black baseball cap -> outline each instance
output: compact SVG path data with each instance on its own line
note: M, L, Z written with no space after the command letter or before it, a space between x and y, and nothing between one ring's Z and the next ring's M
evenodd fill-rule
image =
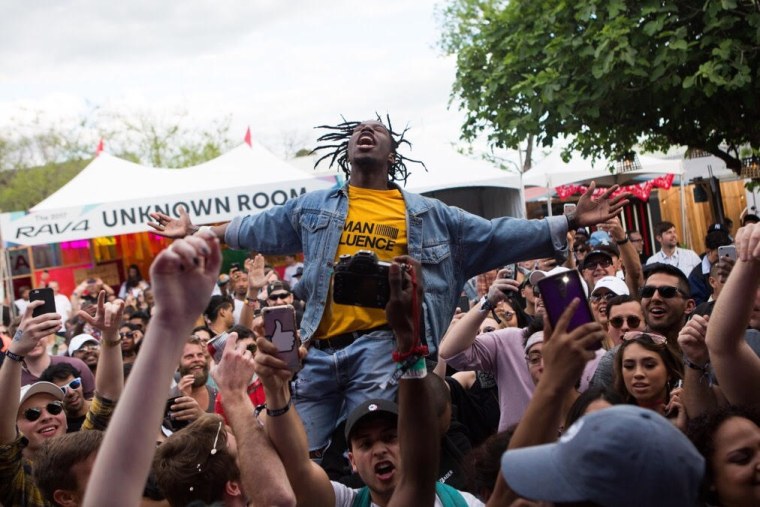
M370 417L385 416L392 416L394 419L398 417L398 406L393 402L389 400L379 399L371 399L362 403L351 412L347 420L345 430L345 435L347 443L350 448L351 442L351 434L359 422Z

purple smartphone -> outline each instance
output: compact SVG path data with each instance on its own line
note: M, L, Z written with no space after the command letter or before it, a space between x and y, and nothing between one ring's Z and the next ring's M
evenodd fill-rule
M554 328L563 312L575 298L579 298L581 303L572 317L567 330L570 331L584 324L595 321L593 315L588 304L586 294L579 274L575 269L546 277L538 282L538 286L550 323ZM594 349L602 347L600 343Z
M281 305L283 306L266 307L262 309L262 316L264 321L265 337L276 345L278 350L277 356L287 364L291 371L296 371L300 370L301 366L299 355L299 340L297 336L297 332L295 316L295 311L292 305Z

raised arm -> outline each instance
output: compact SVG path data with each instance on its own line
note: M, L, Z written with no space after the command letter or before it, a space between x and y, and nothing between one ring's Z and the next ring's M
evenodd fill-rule
M179 217L175 218L160 212L154 212L149 214L153 221L147 223L147 225L154 229L154 233L166 237L174 239L182 238L197 233L201 228L192 223L185 207L179 207ZM223 242L228 223L212 226L209 228L220 242Z
M255 364L251 352L245 349L243 344L237 344L236 334L234 332L227 341L221 362L213 369L212 375L220 390L225 415L233 431L237 444L239 465L243 490L254 505L277 506L296 506L295 495L289 483L285 469L263 428L258 422L254 414L254 407L247 393L247 387L254 374Z
M254 310L249 304L249 300L257 299L259 290L266 284L265 267L265 259L261 254L257 254L253 259L249 258L245 260L245 267L247 271L248 281L248 290L246 296L246 302L241 311L239 324L253 330L254 314Z
M678 342L683 354L685 367L683 391L680 396L689 418L693 418L718 407L724 401L717 386L710 386L710 358L708 349L705 343L705 337L707 332L709 316L694 315L680 331L678 337Z
M16 439L16 418L19 406L19 397L21 385L22 359L37 346L39 342L57 331L61 326L61 317L55 313L44 314L37 317L32 317L33 310L42 305L43 301L33 301L27 307L16 335L10 345L0 369L0 400L4 400L0 412L0 445L12 442Z
M324 469L310 460L307 437L303 424L296 410L292 405L289 388L289 382L293 373L288 369L287 364L276 357L278 347L261 336L257 341L258 350L255 359L256 371L264 386L267 403L267 415L265 429L284 466L291 485L295 493L298 505L333 507L335 503L335 494L330 481Z
M754 308L758 302L757 294L760 283L760 224L752 224L738 229L735 242L737 249L738 259L727 280L712 312L705 340L709 351L710 359L723 394L732 405L754 405L760 403L760 392L756 387L760 382L760 360L743 338Z
M417 358L409 373L402 376L399 382L398 404L399 408L398 423L399 449L402 474L390 500L388 506L433 505L435 498L435 485L439 465L440 435L432 429L437 427L437 418L429 390L424 356L412 356ZM419 342L419 319L414 316L421 314L423 293L422 269L419 262L407 256L395 258L389 270L390 298L386 310L388 321L393 330L400 356L412 353Z
M579 380L586 363L594 357L594 351L590 348L601 342L605 336L602 326L598 322L589 323L567 332L567 326L580 301L576 298L561 315L556 327L550 334L546 334L542 351L544 366L544 371L523 417L516 429L509 445L509 449L545 444L555 440L560 423L563 401ZM510 505L517 497L506 485L500 473L494 491L487 505Z
M95 390L98 395L110 401L116 401L120 397L124 387L123 363L118 330L122 320L124 305L123 300L117 300L111 303L105 301L106 291L102 290L98 295L97 310L95 316L81 310L77 313L79 317L101 331L101 349L95 379Z
M483 321L491 314L487 311L482 311L480 301L454 325L450 327L439 346L439 354L445 361L469 349L475 340L479 328ZM514 280L503 278L504 270L500 270L496 278L490 288L486 297L489 306L493 308L499 302L505 300L507 292L516 292L520 289L518 282Z
M633 245L629 240L618 217L606 221L603 228L607 230L613 240L618 246L623 267L625 271L625 279L631 295L638 294L639 288L644 284L643 273L643 269L638 254Z
M155 449L155 435L163 417L166 394L160 386L168 385L181 353L186 336L190 334L195 320L205 307L220 269L221 257L218 241L211 233L202 232L197 236L178 240L158 255L151 267L155 305L150 325L147 330L141 352L136 361L122 399L116 409L93 468L84 499L85 506L133 506L139 503L150 468Z

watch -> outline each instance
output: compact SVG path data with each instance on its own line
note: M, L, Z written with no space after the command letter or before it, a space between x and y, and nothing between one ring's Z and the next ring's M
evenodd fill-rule
M483 296L482 301L481 299L480 312L485 313L494 309L495 307L486 296Z

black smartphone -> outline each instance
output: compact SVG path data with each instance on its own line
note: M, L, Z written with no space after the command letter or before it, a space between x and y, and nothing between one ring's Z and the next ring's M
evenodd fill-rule
M469 298L465 295L460 296L457 306L464 314L470 310L470 303Z
M561 315L575 298L579 298L581 302L571 319L567 329L570 331L584 324L593 322L594 318L588 303L586 295L580 275L575 269L542 278L537 284L551 325L555 327ZM601 342L594 347L594 351L602 346Z
M173 431L177 431L189 425L191 421L187 420L181 420L175 419L171 417L172 412L170 407L175 404L177 399L181 396L177 396L168 399L166 403L165 414L165 418L164 423Z
M278 350L277 357L286 363L290 370L294 372L300 370L301 366L301 362L299 356L299 340L297 334L297 330L295 316L295 311L292 305L281 305L283 306L264 307L262 311L266 339L270 341L276 345Z
M39 288L37 289L32 289L29 294L29 298L30 302L40 300L44 302L44 304L38 307L33 310L33 317L36 317L40 315L51 313L56 313L54 293L52 288Z

